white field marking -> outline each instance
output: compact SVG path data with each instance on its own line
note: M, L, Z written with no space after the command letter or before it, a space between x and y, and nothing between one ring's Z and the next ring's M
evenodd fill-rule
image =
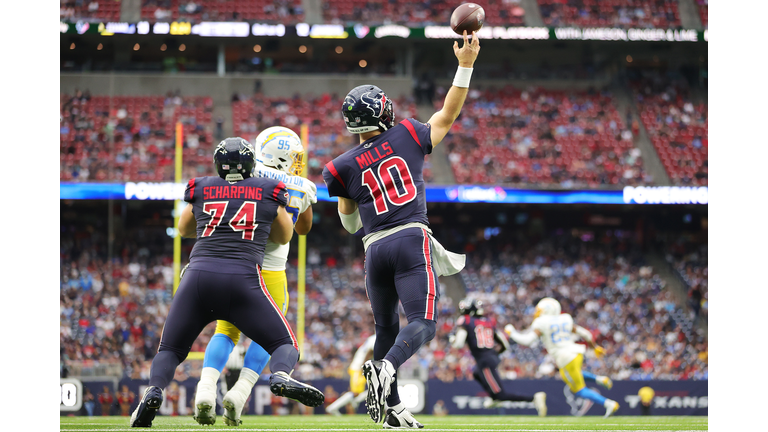
M372 430L374 428L303 428L299 429L267 428L238 428L237 431L263 431L265 432L276 431L300 432L329 431L341 432L346 431L358 431L363 432ZM509 431L516 432L550 432L554 431L577 432L595 432L596 429L506 429ZM160 432L169 431L198 432L202 430L213 432L220 431L226 431L231 432L233 428L222 428L218 429L208 428L190 428L186 429L174 428L167 429L161 428L152 428L152 430ZM64 428L63 430L74 432L88 432L96 430L111 431L135 431L131 428L119 428L109 427L104 429L76 429ZM629 429L614 429L609 432L663 432L664 429L641 430ZM440 432L452 432L462 429L436 429L430 428L429 431ZM474 432L495 432L500 429L473 429ZM681 430L676 432L694 432L694 430Z

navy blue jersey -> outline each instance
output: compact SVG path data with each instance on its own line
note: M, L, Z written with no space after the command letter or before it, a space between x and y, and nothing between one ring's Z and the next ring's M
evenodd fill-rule
M330 195L351 199L357 202L365 234L414 222L428 224L424 181L422 172L425 155L432 153L430 126L413 119L406 119L394 127L364 142L328 163L324 168L323 177Z
M268 237L279 206L286 206L289 194L283 181L267 178L251 177L232 184L218 176L197 177L190 180L185 191L184 200L193 205L193 211L197 224L197 240L190 255L190 263L194 258L207 257L241 260L261 265Z
M467 337L466 341L472 355L478 363L490 361L494 361L498 362L498 353L495 349L495 326L493 322L487 318L477 317L473 317L469 315L460 316L456 324L464 328L467 332Z

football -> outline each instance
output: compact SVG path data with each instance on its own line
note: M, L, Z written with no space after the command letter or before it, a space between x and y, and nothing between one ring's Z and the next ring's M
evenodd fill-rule
M452 13L450 21L450 25L454 32L461 35L465 29L470 36L473 31L477 31L481 29L484 23L485 13L484 9L479 5L472 3L464 3L457 7Z

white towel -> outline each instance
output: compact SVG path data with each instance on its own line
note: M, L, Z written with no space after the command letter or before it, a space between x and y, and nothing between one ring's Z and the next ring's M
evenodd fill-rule
M438 276L446 276L456 274L465 267L466 259L465 255L451 252L445 249L434 237L431 230L426 225L419 223L410 223L400 226L368 234L363 238L364 248L367 251L368 246L374 242L400 231L410 228L417 228L424 229L429 234L433 255L433 264Z

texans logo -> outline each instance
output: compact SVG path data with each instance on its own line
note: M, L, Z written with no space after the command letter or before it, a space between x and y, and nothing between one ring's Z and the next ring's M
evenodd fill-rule
M355 24L354 29L355 35L359 38L363 38L368 34L370 30L369 27L358 23L359 24Z
M373 94L371 97L372 92L361 95L361 100L372 113L374 117L379 118L382 116L385 104L386 104L386 96L382 94Z

